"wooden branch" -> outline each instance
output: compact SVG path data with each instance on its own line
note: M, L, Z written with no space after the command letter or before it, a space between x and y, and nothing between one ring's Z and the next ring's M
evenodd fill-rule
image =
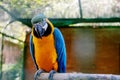
M120 75L106 74L90 74L76 73L55 73L53 77L54 80L120 80ZM43 73L38 77L39 79L40 80L48 80L49 73Z

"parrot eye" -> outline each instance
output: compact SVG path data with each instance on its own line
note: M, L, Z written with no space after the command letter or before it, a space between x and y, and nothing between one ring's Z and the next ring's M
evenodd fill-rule
M42 27L46 25L44 24L48 23L44 20L44 21L40 23Z

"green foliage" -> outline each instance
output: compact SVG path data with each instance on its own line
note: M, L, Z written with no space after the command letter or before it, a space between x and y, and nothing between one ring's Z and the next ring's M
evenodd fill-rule
M7 8L5 9L8 9L11 13L12 11L12 15L13 14L18 18L25 18L29 17L32 13L31 12L34 7L32 6L36 5L40 5L40 1L42 0L2 0L4 1L0 1L0 3L3 3L0 5L5 4L3 6Z
M66 0L4 0L0 2L1 3L2 3L1 5L5 7L17 17L20 18L29 18L27 17L31 18L34 14L35 15L39 13L43 13L48 17L53 17L57 18L62 17L62 18L75 17L79 17L79 8L77 0L68 0L70 1ZM74 12L71 13L71 11L73 11L74 9Z

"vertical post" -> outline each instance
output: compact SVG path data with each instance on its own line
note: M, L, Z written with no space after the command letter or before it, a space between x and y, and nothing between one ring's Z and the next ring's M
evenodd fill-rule
M80 17L82 20L83 16L82 11L81 0L78 0L79 6Z
M0 58L1 56L0 65L0 80L2 80L2 67L3 57L3 53L4 41L4 35L2 33L2 38L1 45L2 43L1 47L1 51Z
M119 75L120 73L120 43L119 45Z

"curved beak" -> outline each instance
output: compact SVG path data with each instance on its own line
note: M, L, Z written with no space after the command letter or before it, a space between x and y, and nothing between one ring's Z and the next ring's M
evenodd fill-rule
M37 37L42 39L42 37L44 34L45 33L45 29L38 25L34 26L34 35Z

